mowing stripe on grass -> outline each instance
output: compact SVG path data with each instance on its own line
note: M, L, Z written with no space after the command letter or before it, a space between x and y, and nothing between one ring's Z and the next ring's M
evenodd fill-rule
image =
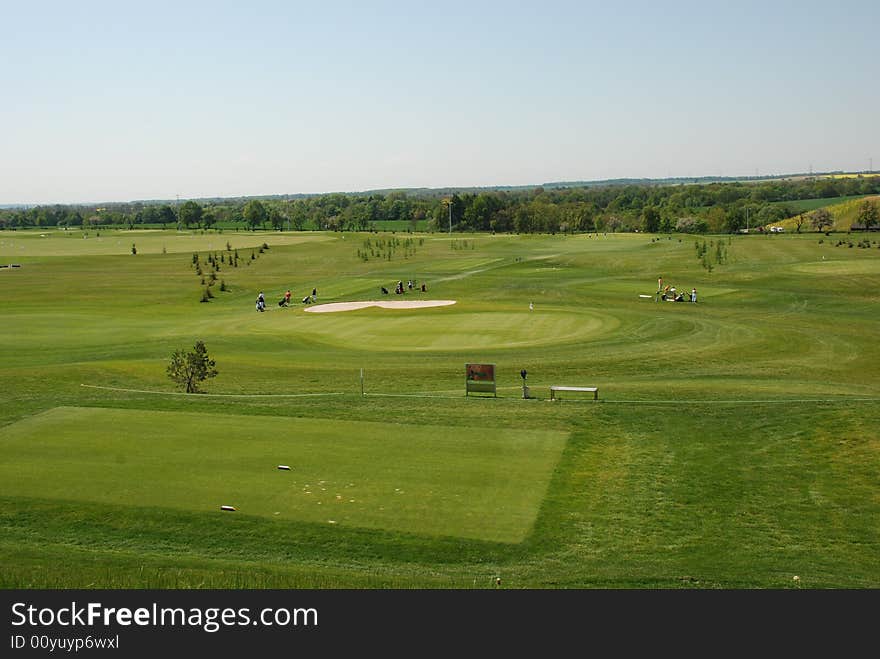
M174 392L150 390L145 390L103 386L98 385L80 384L81 387L123 392L134 393L178 396L217 397L253 398L268 397L279 397L284 398L351 395L344 392L326 392L291 394L233 394L235 393L223 394Z

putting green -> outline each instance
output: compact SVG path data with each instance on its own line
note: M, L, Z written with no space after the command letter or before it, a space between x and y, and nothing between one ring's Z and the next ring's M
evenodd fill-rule
M592 310L570 311L554 309L530 312L526 302L523 311L503 311L491 310L463 312L451 311L447 308L394 310L368 309L347 312L343 314L322 314L318 317L308 313L309 322L296 325L297 333L326 344L379 351L459 351L463 349L504 348L549 345L583 341L607 335L619 326L619 321L611 315Z
M880 275L880 261L875 259L858 261L848 260L832 260L818 261L810 263L797 263L790 268L798 273L813 274L823 276Z
M359 526L433 535L439 534L493 541L519 542L529 533L568 433L539 430L528 431L310 419L62 407L34 416L0 430L4 459L0 467L0 495L201 511L221 516L220 505L234 506L238 514L342 526ZM292 467L291 471L278 470L279 463Z

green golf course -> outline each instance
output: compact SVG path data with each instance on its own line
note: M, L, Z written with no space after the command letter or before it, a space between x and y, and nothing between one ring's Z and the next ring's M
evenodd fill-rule
M498 576L511 588L878 588L880 581L880 250L875 234L683 235L593 233L569 235L131 230L63 229L0 231L0 588L492 588ZM219 374L199 384L202 393L184 393L166 374L172 353L190 348L203 340ZM306 313L322 303L454 300L447 306ZM495 364L497 395L464 392L467 363ZM682 292L697 291L697 303L664 301L657 295L658 279ZM550 386L598 387L598 401L591 393L562 391L550 400ZM395 284L412 280L415 287L395 295ZM265 313L254 309L260 291L266 295ZM287 289L293 292L289 308L277 305ZM315 289L315 303L300 302Z

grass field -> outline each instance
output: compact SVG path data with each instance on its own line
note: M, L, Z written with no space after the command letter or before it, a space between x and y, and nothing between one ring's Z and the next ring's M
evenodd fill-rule
M381 258L360 259L368 234L122 231L97 234L45 230L0 233L0 263L21 265L0 270L0 504L0 587L490 588L496 575L513 588L875 588L880 586L880 313L880 248L848 249L821 235L709 236L706 242L722 242L727 256L708 273L696 255L693 236L523 236L414 234L414 249ZM456 305L415 310L366 309L315 315L274 304L288 287L296 301L317 287L319 303L379 299L379 288L410 279L428 286L403 298L453 299ZM170 354L204 339L220 373L199 394L181 394L164 374ZM204 288L191 260L236 250L243 257L238 267L223 262L211 302L199 303ZM465 363L496 363L499 396L464 396ZM698 289L698 304L654 301L660 276L682 290ZM572 394L550 402L550 384L599 386L600 401ZM520 369L527 369L532 398L522 399ZM268 312L255 313L254 298L264 290Z
M796 213L806 213L821 208L833 206L850 201L863 199L870 195L854 195L850 196L846 196L799 200L774 202L773 205L782 205L793 210Z

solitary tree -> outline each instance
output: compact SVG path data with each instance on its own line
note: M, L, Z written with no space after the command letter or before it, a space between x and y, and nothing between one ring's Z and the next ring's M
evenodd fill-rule
M829 228L833 226L833 218L830 212L824 208L820 208L815 210L810 214L811 222L814 228L819 231L823 231L825 227Z
M215 368L215 361L209 357L204 341L198 340L191 351L177 350L172 354L171 361L167 369L167 374L174 382L188 393L199 393L198 383L216 376L218 372Z
M869 229L880 221L877 205L869 199L865 199L859 208L857 220L864 228Z
M266 208L261 201L253 199L253 200L248 201L243 210L244 218L248 226L252 229L256 229L256 227L261 225L267 220L267 213Z
M187 229L192 225L198 226L201 222L203 214L203 210L201 206L194 201L191 200L184 203L179 210L179 219Z
M266 209L266 217L274 229L279 231L283 229L285 218L275 206L268 206Z
M166 224L175 224L177 221L177 217L173 209L169 205L161 206L156 214L157 221L161 223L163 228L165 228Z
M201 218L202 224L207 230L217 223L217 217L214 211L210 209L207 209L203 211Z

